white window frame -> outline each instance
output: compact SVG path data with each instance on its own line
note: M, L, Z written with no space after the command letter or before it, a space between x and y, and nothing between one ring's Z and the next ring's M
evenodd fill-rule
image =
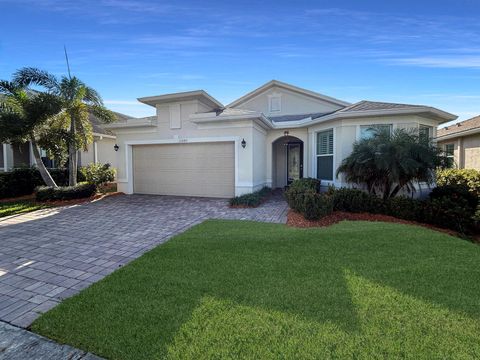
M446 143L445 145L444 143L443 150L445 154L445 157L449 159L452 159L452 168L454 168L456 167L455 162L455 143ZM452 145L453 147L453 151L451 155L447 154L447 147L448 145Z
M391 135L394 129L393 126L393 124L389 123L383 123L381 124L375 124L359 125L358 132L359 130L358 138L359 140L363 140L362 135L362 128L375 128L381 126L389 126L390 130L390 133Z
M428 130L428 135L429 141L433 139L433 126L431 126L423 124L419 124L419 128L418 126L419 131L418 133L420 137L420 129L423 128L427 128Z
M331 185L335 185L335 174L336 170L335 166L336 162L336 128L328 128L326 129L318 130L313 133L314 137L314 156L313 177L320 180L321 184ZM333 143L332 154L325 154L319 155L317 152L318 144L318 134L327 131L333 131ZM320 179L317 178L318 172L318 157L324 157L326 156L332 156L332 180Z

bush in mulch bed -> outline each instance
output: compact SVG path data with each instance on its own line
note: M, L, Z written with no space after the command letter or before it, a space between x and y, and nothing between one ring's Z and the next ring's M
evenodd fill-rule
M261 190L248 194L246 194L232 198L228 201L231 207L257 207L266 200L271 193L271 188L267 187L263 187Z
M35 188L44 184L44 183L37 168L16 168L14 170L0 174L0 199L5 198L12 198L32 194ZM68 169L49 169L50 174L58 186L63 186L68 184ZM78 181L84 181L85 179L82 173L78 172Z
M428 199L422 200L400 196L384 200L376 196L357 189L342 188L338 189L330 189L325 193L319 193L315 184L315 179L301 179L294 182L290 188L285 192L285 196L291 209L301 214L308 220L318 220L329 216L335 211L346 213L364 213L384 215L418 223L424 223L439 227L450 229L465 234L477 233L479 229L476 214L478 203L478 196L470 191L463 185L448 185L435 188Z
M50 201L60 201L78 199L87 198L93 196L97 190L97 186L94 184L80 183L75 186L69 187L59 187L55 188L51 187L41 187L37 188L36 193L36 200L41 202Z

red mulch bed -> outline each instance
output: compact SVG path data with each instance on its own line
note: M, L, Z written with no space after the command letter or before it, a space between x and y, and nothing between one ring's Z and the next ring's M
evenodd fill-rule
M110 192L112 193L99 194L95 194L95 195L88 198L76 199L69 200L55 201L39 202L41 203L53 206L64 206L80 204L92 202L101 200L107 197L122 195L125 193L121 192Z
M420 226L445 233L454 236L460 236L457 232L447 229L439 228L431 225L400 219L390 216L378 214L362 213L352 213L336 211L330 215L318 220L307 220L300 214L292 210L289 210L287 218L287 225L293 227L305 228L316 227L325 227L330 226L344 220L353 221L362 221L385 222L397 223Z
M28 194L30 195L26 195L17 197L6 198L0 199L0 203L12 202L28 200L34 200L35 198L35 194Z

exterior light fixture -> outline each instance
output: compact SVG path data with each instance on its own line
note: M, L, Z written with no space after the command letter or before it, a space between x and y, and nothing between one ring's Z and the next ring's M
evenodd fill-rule
M117 151L119 150L119 148L118 144L115 144L114 146L114 150Z
M285 130L287 131L284 131L284 136L288 136L289 135L289 131Z
M246 142L244 138L243 138L241 142L242 149L243 148L247 147L246 146Z

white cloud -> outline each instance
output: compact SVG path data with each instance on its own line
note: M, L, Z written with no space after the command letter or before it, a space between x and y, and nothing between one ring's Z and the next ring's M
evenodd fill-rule
M473 68L475 69L480 68L480 56L422 56L418 57L413 57L390 59L386 59L393 64L400 65L410 65L423 67L442 68Z

